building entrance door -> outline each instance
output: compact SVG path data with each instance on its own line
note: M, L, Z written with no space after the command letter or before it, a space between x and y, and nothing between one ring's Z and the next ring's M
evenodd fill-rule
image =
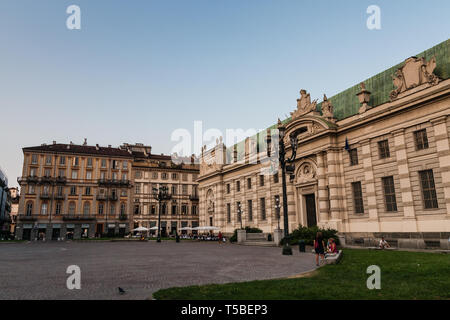
M317 226L316 209L315 195L313 194L308 194L310 195L305 195L306 208L307 218L307 225L308 227Z

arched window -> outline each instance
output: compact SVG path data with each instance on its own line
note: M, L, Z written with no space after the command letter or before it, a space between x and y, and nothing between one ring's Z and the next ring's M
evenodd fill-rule
M33 202L31 201L29 201L26 206L26 215L28 216L32 215L33 207Z
M74 215L76 210L76 205L74 201L72 201L69 203L69 207L67 208L69 208L68 213L69 211L69 215Z
M90 202L85 202L83 208L83 214L85 215L89 215L90 213Z

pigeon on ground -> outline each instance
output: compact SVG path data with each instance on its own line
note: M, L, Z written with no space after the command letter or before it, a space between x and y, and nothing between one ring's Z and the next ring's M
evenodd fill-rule
M125 294L125 290L123 288L119 287L118 288L119 294Z

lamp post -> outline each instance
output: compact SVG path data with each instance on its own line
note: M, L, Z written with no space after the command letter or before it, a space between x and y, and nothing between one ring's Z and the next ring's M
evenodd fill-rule
M301 132L295 131L289 136L292 153L290 157L286 159L286 153L284 141L286 129L283 125L279 119L278 121L278 136L279 134L278 145L279 143L278 149L279 161L282 173L282 182L283 204L284 232L285 243L284 244L282 253L285 255L292 255L292 249L288 242L289 227L288 220L287 188L286 185L286 172L293 173L295 166L293 165L287 165L294 161L296 157L296 153L298 145L297 135ZM269 134L267 137L267 145L270 146L271 142L271 137ZM267 149L267 155L270 159L271 155L271 151L269 146Z
M166 200L170 200L171 196L168 191L168 187L164 186L160 186L158 190L158 188L153 188L153 195L154 199L158 201L159 205L158 220L158 225L157 242L161 242L161 232L160 234L161 228L161 222L162 202Z
M242 214L244 213L241 207L241 203L239 203L238 206L238 216L240 221L241 227L241 229L243 229Z

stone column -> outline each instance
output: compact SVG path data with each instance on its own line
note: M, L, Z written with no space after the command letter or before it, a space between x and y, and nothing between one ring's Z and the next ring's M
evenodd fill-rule
M447 128L447 115L445 115L431 120L434 130L434 135L439 162L442 179L447 212L447 218L450 219L450 155L449 134Z
M339 161L338 152L340 151L330 148L327 153L328 183L329 187L330 209L331 218L329 221L331 227L335 229L340 230L341 222L341 205L342 199L340 195L339 188L340 188Z
M395 151L398 169L399 178L400 182L401 193L401 197L403 205L404 215L403 232L417 232L417 224L415 214L415 210L413 200L412 188L410 178L410 174L409 167L407 159L407 153L405 143L404 129L399 129L392 132L394 139Z
M369 232L379 232L379 225L377 205L375 186L371 154L370 142L369 138L361 141L362 158L362 162L364 170L364 182L366 189L366 194L365 194L368 204L369 213L368 211L369 218L368 229Z
M317 155L317 166L318 164L317 171L318 186L319 216L319 223L322 227L328 222L329 218L328 197L329 197L328 190L326 183L325 165L324 160L324 152L320 151Z

